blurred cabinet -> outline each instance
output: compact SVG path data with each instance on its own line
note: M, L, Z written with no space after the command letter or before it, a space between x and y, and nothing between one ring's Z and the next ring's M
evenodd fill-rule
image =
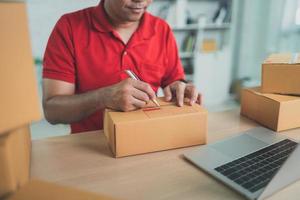
M229 98L229 90L231 81L232 63L231 65L232 51L231 39L232 31L232 16L233 0L155 0L149 10L155 15L165 19L172 28L176 38L178 46L179 54L185 70L187 80L192 81L203 95L204 104L211 105L219 104L225 101Z

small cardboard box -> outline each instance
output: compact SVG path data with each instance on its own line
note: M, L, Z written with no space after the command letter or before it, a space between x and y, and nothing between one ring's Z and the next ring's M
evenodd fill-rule
M277 131L281 131L290 129L300 127L300 97L291 96L274 94L267 94L261 93L260 88L251 88L242 90L241 107L241 114L273 130Z
M202 43L201 52L207 53L211 53L217 51L217 43L215 39L204 39Z
M207 111L202 107L196 104L192 106L186 105L182 107L176 106L174 102L166 102L159 100L161 105L160 109L145 108L129 112L121 112L109 110L105 110L104 127L104 132L112 151L116 157L120 157L158 151L189 146L197 145L206 143L207 127Z
M111 198L97 194L92 193L83 191L80 190L54 184L36 180L32 180L14 194L12 195L8 198L5 200L112 200L112 198Z
M12 192L23 185L28 181L29 175L30 149L30 139L29 124L33 121L39 120L41 116L38 100L37 83L35 76L34 68L29 39L29 33L27 23L26 6L24 2L4 1L0 1L0 23L1 27L0 36L0 89L1 93L0 114L0 198L4 195Z
M263 62L262 67L262 92L265 93L292 94L295 95L300 95L300 56L297 54L287 53L285 54L272 54Z

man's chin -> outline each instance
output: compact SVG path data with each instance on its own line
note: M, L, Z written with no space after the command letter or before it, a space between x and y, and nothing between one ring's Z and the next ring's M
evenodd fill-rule
M136 22L140 21L143 15L142 13L141 15L135 16L129 16L127 20L131 22Z

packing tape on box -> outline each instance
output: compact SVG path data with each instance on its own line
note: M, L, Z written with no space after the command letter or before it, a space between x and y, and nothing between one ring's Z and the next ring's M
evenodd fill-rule
M291 58L289 62L289 64L294 64L298 62L298 53L293 53Z

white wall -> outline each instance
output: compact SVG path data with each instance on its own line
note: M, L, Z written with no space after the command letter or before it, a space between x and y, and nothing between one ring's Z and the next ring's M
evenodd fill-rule
M235 53L236 64L235 69L236 78L240 78L249 77L252 79L260 81L261 75L261 62L265 59L267 55L275 51L280 51L279 46L280 29L284 5L285 0L263 0L240 0L243 1L240 9L243 9L244 11L240 17L242 21L240 25L237 30L239 36L239 40L234 41L239 44L234 45L239 48L239 51Z
M281 31L279 39L280 43L279 43L278 47L281 51L288 52L300 52L300 36L299 38L300 32L300 25L295 23L296 10L300 8L300 0L286 0L285 3L284 9L284 13L281 25Z
M73 0L69 1L65 0L27 0L27 6L29 22L30 31L32 48L34 58L35 57L42 58L44 53L45 48L50 34L54 26L57 21L63 14L81 9L86 7L93 6L98 4L99 0Z

